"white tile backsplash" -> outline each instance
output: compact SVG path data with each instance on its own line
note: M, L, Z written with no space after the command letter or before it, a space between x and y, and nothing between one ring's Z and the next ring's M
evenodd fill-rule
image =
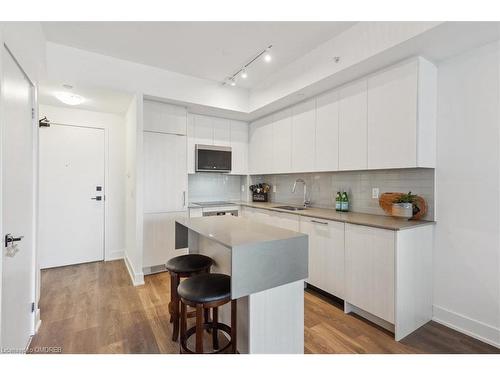
M251 183L266 182L276 187L276 193L270 192L270 200L275 202L295 204L303 204L303 193L302 186L298 185L294 195L291 191L294 181L299 177L306 181L308 189L308 196L313 206L323 208L334 208L336 191L348 191L351 208L351 211L365 213L385 215L384 211L379 207L378 199L372 199L372 188L379 188L380 194L387 192L410 192L422 196L428 203L428 212L425 219L434 220L434 169L416 168L414 169L396 169L386 170L333 172L279 175L251 176Z
M188 175L189 202L220 201L241 200L241 191L242 177L238 176L219 173L197 173Z

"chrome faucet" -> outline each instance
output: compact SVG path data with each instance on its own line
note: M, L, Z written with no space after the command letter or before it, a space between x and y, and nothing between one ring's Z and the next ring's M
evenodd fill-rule
M295 193L296 187L296 186L298 182L303 183L304 187L304 192L303 205L304 207L308 207L311 203L310 200L307 199L307 185L305 181L303 179L299 178L295 180L292 190L292 193Z

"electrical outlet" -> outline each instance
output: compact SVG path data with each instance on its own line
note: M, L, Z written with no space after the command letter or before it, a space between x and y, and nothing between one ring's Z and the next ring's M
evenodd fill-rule
M273 185L272 189L273 193L276 193L277 189L276 190L276 185Z
M379 188L372 188L372 199L378 199L379 197Z

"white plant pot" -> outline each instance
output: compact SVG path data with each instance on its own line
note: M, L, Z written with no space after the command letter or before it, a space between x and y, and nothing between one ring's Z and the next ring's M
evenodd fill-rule
M412 203L393 203L392 206L392 215L396 217L408 218L408 219L412 217L413 215L413 207Z

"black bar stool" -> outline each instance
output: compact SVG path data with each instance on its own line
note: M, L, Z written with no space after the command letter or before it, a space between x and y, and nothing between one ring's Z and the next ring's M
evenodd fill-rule
M169 260L166 264L166 268L170 274L171 294L171 300L169 304L170 322L173 322L173 329L172 340L176 341L179 335L179 325L180 321L179 308L179 298L177 291L181 278L187 278L197 274L209 273L211 267L214 263L213 259L207 256L199 254L188 254L175 257ZM208 322L209 309L205 310L205 321ZM194 317L194 315L190 315L190 317Z
M231 353L237 353L237 300L231 300L231 280L230 276L222 274L213 273L211 274L202 274L194 276L181 282L178 288L178 294L181 300L181 322L180 345L180 353L201 354L215 354L224 352L231 346ZM218 307L231 302L231 326L218 322ZM204 352L203 345L203 333L204 329L211 329L212 337L213 351L208 353ZM196 307L196 325L187 330L187 313L186 306ZM226 332L230 337L229 343L219 350L218 335L218 329ZM212 308L212 322L207 322L203 323L203 310ZM187 340L194 334L196 334L196 346L194 352L187 347Z

